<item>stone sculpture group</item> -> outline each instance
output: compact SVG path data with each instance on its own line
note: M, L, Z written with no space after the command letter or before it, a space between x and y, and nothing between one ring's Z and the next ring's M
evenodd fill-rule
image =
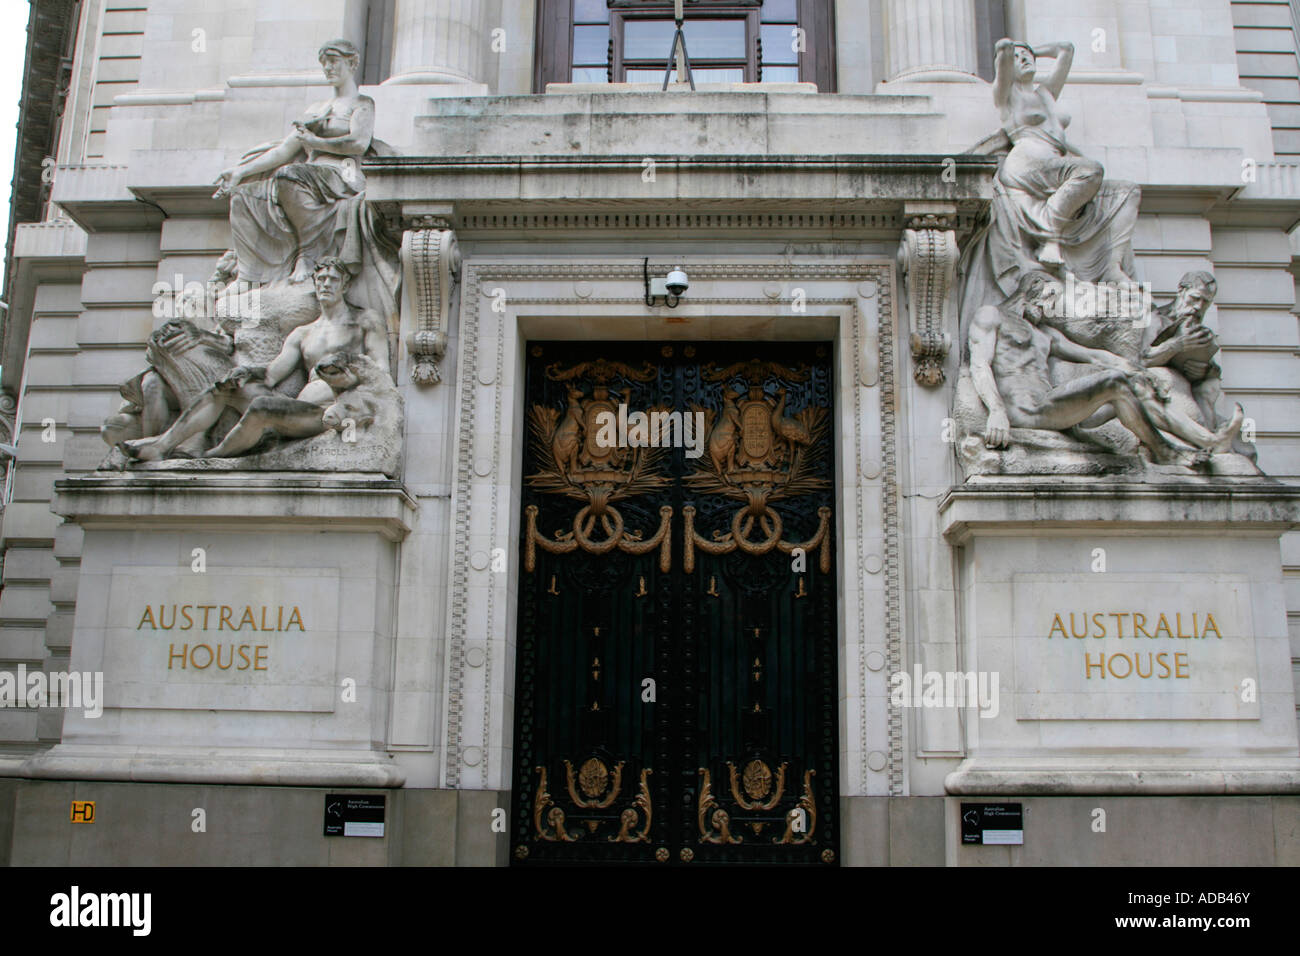
M395 248L367 203L358 158L387 150L374 136L374 101L358 92L359 51L346 39L325 43L318 56L335 98L309 110L283 140L258 147L218 177L216 197L229 196L233 248L219 260L202 302L188 302L183 316L170 319L150 336L146 349L148 368L122 386L123 405L101 430L113 450L102 468L134 468L362 472L397 475L402 441L402 403L392 378L400 269Z
M961 364L953 401L957 456L967 478L993 474L1046 475L1160 472L1255 475L1253 447L1242 441L1243 409L1221 409L1217 338L1203 322L1217 290L1213 275L1197 271L1184 276L1174 301L1156 308L1141 295L1131 246L1141 192L1136 184L1105 180L1104 169L1065 138L1070 118L1058 105L1074 56L1070 43L1028 44L1002 39L996 45L993 96L1001 117L1000 160L987 222L966 242L958 264ZM102 467L398 472L402 439L402 402L393 383L400 267L395 246L366 200L360 158L390 151L374 134L375 103L357 87L358 50L344 39L322 46L319 59L336 95L298 120L282 140L259 146L217 177L217 197L229 196L232 249L220 260L193 315L169 319L147 341L147 368L122 386L123 405L101 430L113 450ZM1038 57L1055 60L1050 76L1035 83Z
M1101 164L1086 157L1065 138L1070 117L1057 106L1074 56L1070 43L1051 43L1035 47L1005 38L996 44L993 95L1002 119L1001 156L988 221L966 244L959 263L961 366L954 397L957 456L967 477L995 474L1102 474L1155 472L1255 475L1254 450L1240 439L1244 416L1240 405L1227 414L1219 407L1221 375L1213 359L1219 344L1204 320L1218 287L1212 275L1198 271L1184 275L1173 302L1154 308L1137 280L1131 241L1141 195L1136 184L1105 180ZM1034 82L1038 56L1055 59L1054 69L1042 83Z

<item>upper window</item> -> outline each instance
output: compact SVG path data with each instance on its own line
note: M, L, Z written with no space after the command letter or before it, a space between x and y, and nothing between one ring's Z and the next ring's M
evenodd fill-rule
M834 91L832 10L833 0L687 0L684 33L692 74L697 83L815 82L823 92ZM662 82L675 34L672 0L540 0L538 7L537 91L542 93L549 82ZM676 68L670 73L670 82L677 82Z

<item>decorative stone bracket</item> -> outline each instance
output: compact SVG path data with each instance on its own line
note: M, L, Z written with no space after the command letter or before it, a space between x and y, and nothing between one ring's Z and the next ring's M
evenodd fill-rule
M899 250L898 259L905 289L911 333L910 346L914 366L913 373L918 385L937 386L945 381L943 366L951 346L951 336L944 330L956 328L956 305L953 291L958 255L956 232L956 207L946 204L909 204L905 206L904 217L907 224Z
M407 342L407 348L414 361L411 378L418 385L436 385L442 380L438 365L446 350L448 325L454 290L459 278L461 261L457 241L448 221L438 217L425 217L412 223L403 236L401 254L414 320Z

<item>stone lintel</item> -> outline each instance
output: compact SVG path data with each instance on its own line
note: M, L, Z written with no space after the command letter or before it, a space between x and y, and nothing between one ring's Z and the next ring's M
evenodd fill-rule
M977 534L1019 534L1028 529L1099 529L1120 533L1133 530L1202 534L1229 527L1237 535L1277 535L1300 527L1300 486L1287 485L1265 478L1235 479L1182 477L1146 482L1105 481L1094 478L1049 477L1030 480L1020 479L978 478L951 489L939 503L940 526L947 542L960 547Z
M51 510L86 529L128 526L133 529L206 528L222 530L257 531L283 530L348 532L373 531L392 541L401 541L409 532L416 505L400 482L380 475L352 474L327 475L298 473L138 473L94 474L57 480Z

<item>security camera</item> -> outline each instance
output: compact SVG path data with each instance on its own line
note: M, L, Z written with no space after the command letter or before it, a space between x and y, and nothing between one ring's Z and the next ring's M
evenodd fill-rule
M679 267L672 270L664 277L650 277L648 265L648 257L643 262L643 273L645 285L645 301L648 306L656 306L660 301L669 308L675 308L683 295L689 287L689 281L685 272Z
M689 283L688 278L685 272L678 267L668 273L665 282L666 289L671 294L679 297L686 292L689 287Z

